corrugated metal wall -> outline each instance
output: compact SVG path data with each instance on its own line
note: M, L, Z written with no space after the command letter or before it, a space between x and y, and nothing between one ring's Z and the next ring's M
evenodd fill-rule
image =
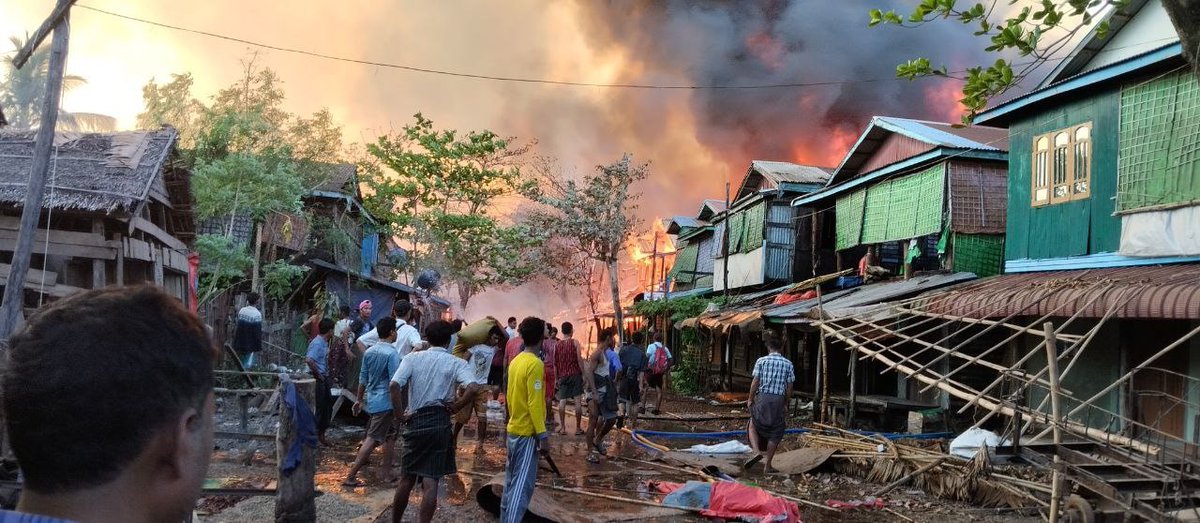
M792 275L792 263L795 250L795 230L793 226L794 210L787 201L771 201L766 213L766 257L765 276L767 280L786 281L791 281Z
M1107 88L1013 124L1010 128L1009 176L1005 252L1005 260L1044 259L1118 251L1121 221L1114 215L1118 146L1119 92L1114 88ZM1032 208L1030 204L1032 147L1035 136L1089 121L1093 122L1092 135L1094 150L1091 176L1092 193L1090 198Z

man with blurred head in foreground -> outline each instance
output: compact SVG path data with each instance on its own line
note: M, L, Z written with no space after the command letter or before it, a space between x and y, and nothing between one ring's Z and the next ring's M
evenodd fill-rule
M0 520L44 523L62 520L84 523L135 522L177 522L187 520L200 493L213 448L213 368L216 354L203 324L176 299L153 286L109 288L84 292L53 304L33 315L26 326L11 338L10 361L3 377L4 405L12 448L23 470L24 485L17 513L0 511Z

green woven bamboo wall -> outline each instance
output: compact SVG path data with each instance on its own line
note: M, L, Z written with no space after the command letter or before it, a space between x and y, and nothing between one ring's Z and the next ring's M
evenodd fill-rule
M744 220L742 229L743 233L743 237L740 250L738 252L746 253L754 250L762 246L763 242L763 229L765 222L765 205L760 202L744 211Z
M850 248L859 244L861 239L866 191L856 191L837 200L835 212L836 226L836 249L841 250Z
M907 239L939 232L941 228L945 183L945 169L943 163L922 172L890 180L868 188L865 203L861 243L870 244Z
M954 270L960 272L970 272L982 277L1000 274L1003 265L1004 255L1004 235L954 233L953 239L953 260Z
M1158 205L1183 204L1200 201L1200 88L1194 75L1189 70L1130 85L1122 89L1120 105L1120 148L1117 193L1117 212Z

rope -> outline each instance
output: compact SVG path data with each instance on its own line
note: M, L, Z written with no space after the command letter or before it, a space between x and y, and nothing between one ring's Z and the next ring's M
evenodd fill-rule
M49 248L48 246L54 206L52 204L48 207L47 214L47 225L43 253L42 273L40 279L38 301L38 308L42 307L45 297L45 282L47 271L47 266L49 255ZM55 185L54 182L56 174L58 157L59 157L59 147L54 145L54 153L52 160L50 179L50 186L49 201L54 202ZM19 285L23 285L23 282L9 282ZM34 230L36 234L37 227L35 222ZM27 206L33 202L26 202Z

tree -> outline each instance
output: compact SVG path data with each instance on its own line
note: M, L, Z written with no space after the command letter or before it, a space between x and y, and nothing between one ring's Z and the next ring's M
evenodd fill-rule
M532 211L531 221L544 231L573 245L588 258L604 264L607 269L616 325L623 325L623 312L621 308L618 270L619 254L637 225L636 202L640 195L631 191L632 186L647 176L649 164L634 164L630 155L626 154L617 162L596 167L596 172L577 182L552 171L543 172L543 184L526 186L525 194L543 206Z
M490 286L519 284L533 275L536 257L528 253L541 241L542 235L527 225L500 220L500 200L516 194L522 186L529 183L518 165L533 144L516 145L513 138L503 138L490 131L471 131L464 135L454 130L438 130L429 119L418 113L414 123L405 126L398 134L381 137L367 149L376 164L364 168L365 203L368 210L385 225L386 232L410 242L411 267L435 268L458 289L460 307L465 308L473 296Z
M988 38L990 45L985 49L990 52L1015 52L1027 61L1018 64L1006 58L1000 58L990 65L969 67L963 76L956 76L944 66L935 66L926 58L916 58L897 66L897 76L912 79L924 76L955 77L964 80L962 103L968 111L962 120L967 124L994 98L1004 93L1061 52L1073 39L1079 31L1091 25L1100 9L1126 9L1131 0L1043 0L995 23L992 16L999 2L969 4L964 8L954 0L923 0L906 16L891 10L871 9L869 26L883 24L914 28L933 21L954 19L964 24L976 26L975 35ZM1182 42L1183 54L1196 76L1200 79L1200 2L1189 0L1161 0ZM1104 38L1109 30L1108 21L1100 21L1096 30L1098 37ZM1008 0L1007 5L1015 4L1017 0Z
M302 198L326 180L342 148L340 129L326 109L305 118L283 110L284 92L275 72L257 66L253 57L243 62L243 78L217 93L208 107L193 96L191 74L173 75L171 81L161 85L152 79L143 89L145 111L138 116L138 126L153 127L168 123L179 131L186 160L192 164L192 181L196 213L199 219L229 219L230 235L237 216L249 216L255 223L255 235L250 254L245 253L247 246L236 244L220 235L201 235L196 241L201 254L202 296L212 297L220 290L249 279L253 289L279 299L287 294L283 291L302 274L303 269L284 261L261 265L261 223L273 213L302 213Z
M28 35L23 39L16 36L9 38L14 50L4 61L5 73L4 79L0 83L0 105L4 106L8 124L15 128L33 129L39 126L42 101L44 97L49 65L49 47L43 46L34 51L24 66L18 70L13 64L11 59L25 44L29 37ZM60 109L56 128L69 131L87 131L100 132L116 130L116 121L113 117L94 113L68 112ZM62 84L64 93L75 89L87 83L83 77L76 75L64 75Z

